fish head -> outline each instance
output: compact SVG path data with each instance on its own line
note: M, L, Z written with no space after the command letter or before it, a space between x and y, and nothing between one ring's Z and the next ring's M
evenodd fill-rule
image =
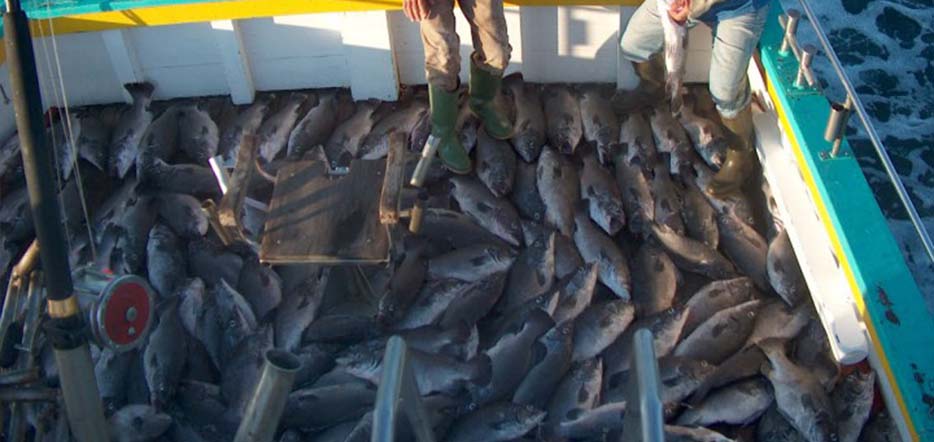
M380 365L380 352L374 350L366 345L357 345L344 352L335 359L336 364L352 375L369 379L373 379Z
M547 413L545 411L537 409L535 406L528 405L517 406L515 410L515 422L523 427L528 426L534 427L541 423L544 419Z

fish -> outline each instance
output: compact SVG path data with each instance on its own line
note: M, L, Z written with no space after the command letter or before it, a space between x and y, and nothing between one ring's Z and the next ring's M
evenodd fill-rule
M157 214L157 208L155 199L148 196L137 196L130 199L122 218L117 221L119 236L116 247L120 249L122 258L125 266L122 270L127 273L137 273L141 271L147 258L147 247L152 229L156 222Z
M393 323L400 319L415 300L426 276L427 270L427 262L422 256L424 245L414 244L410 247L407 247L399 264L393 271L393 275L386 290L381 296L377 310L377 319L384 324Z
M730 278L736 276L736 272L732 263L717 251L703 243L678 234L668 226L653 223L650 227L652 233L680 269L705 276L712 279Z
M273 322L276 347L293 351L301 345L303 332L317 317L330 276L331 270L326 267L314 270L311 274L297 283L295 287L285 285L282 300L276 311Z
M158 196L158 211L161 218L166 224L182 238L191 239L199 238L205 235L209 226L207 216L201 208L201 203L195 198L190 195L178 193L165 193Z
M890 414L886 411L881 411L871 418L865 427L863 433L861 434L860 441L867 442L894 442L902 440L898 429Z
M693 406L697 404L713 389L725 386L737 381L759 375L762 364L767 361L763 352L756 346L751 347L747 347L733 355L716 367L716 369L708 376L703 381L695 390L691 396L690 402Z
M752 379L740 382L713 392L700 404L683 412L674 423L683 426L708 426L718 423L722 423L734 425L746 425L756 420L773 403L773 397L769 383L760 376Z
M506 283L506 272L491 275L483 280L473 283L470 288L459 297L454 299L448 306L439 323L443 327L455 327L459 325L473 325L486 316L495 306L502 296Z
M685 227L682 217L683 208L682 199L682 191L675 183L670 176L667 169L662 164L657 164L654 169L651 182L655 205L654 213L655 215L655 222L668 227L678 234L683 236L687 233Z
M101 171L107 171L108 161L107 153L113 130L112 126L105 123L98 112L87 111L79 113L72 121L76 145L79 157L85 160ZM0 166L0 176L3 175L2 166Z
M154 90L153 84L148 83L131 83L123 86L132 97L133 101L132 106L123 113L114 129L109 153L110 163L108 169L111 175L123 179L136 160L142 138L146 130L152 121L153 117L150 107Z
M201 343L216 367L221 367L220 346L220 334L218 325L213 316L215 313L214 300L207 292L204 282L199 278L191 278L184 281L178 291L178 296L181 300L179 306L180 321L189 335Z
M668 96L670 113L676 115L682 111L683 103L681 96L684 79L687 54L687 46L688 36L687 27L674 21L668 13L672 0L657 0L657 5L663 32L664 52L664 62L666 70L665 89Z
M383 117L374 125L360 145L359 150L355 156L360 159L369 160L384 158L389 153L389 135L395 132L407 135L418 122L422 116L428 112L428 102L423 99L416 99Z
M539 157L536 171L538 191L545 206L545 223L569 237L573 236L574 216L574 207L580 195L580 183L576 169L570 161L550 146L546 146Z
M246 337L251 335L257 330L258 324L255 314L249 304L240 293L225 281L221 280L211 291L215 304L215 318L221 334L220 345L221 360L226 361L234 354L241 341Z
M584 263L572 239L560 233L556 233L555 238L555 277L559 278L563 278L577 270ZM528 246L534 243L539 239L544 240L554 230L531 221L522 220L523 236L523 243Z
M546 123L546 132L548 144L559 152L568 155L574 152L583 135L581 111L578 102L568 86L558 84L546 86L543 95L543 104Z
M518 214L515 209L508 201L494 196L480 183L476 179L461 177L455 177L450 180L453 187L452 195L460 207L473 221L509 244L515 246L520 245L521 235L521 227Z
M691 238L699 241L716 250L719 247L720 235L715 212L703 194L693 181L687 180L685 183L685 191L683 192L682 207L682 214L687 235Z
M834 441L838 440L837 425L831 400L818 380L808 368L799 366L789 360L785 353L784 340L765 340L758 344L769 360L771 364L764 364L762 370L772 384L779 412L808 440L813 442Z
M434 324L442 319L447 309L455 299L463 297L477 282L466 282L453 279L427 281L417 295L416 300L408 310L401 320L393 325L394 329L401 330L411 329Z
M751 226L756 225L756 219L750 199L743 193L733 194L721 197L716 197L705 191L703 193L717 213L722 212L729 212L735 215L745 223ZM699 189L707 189L714 176L714 172L702 161L693 161L692 164L696 175L694 180L696 185Z
M626 401L606 403L588 410L580 409L573 409L565 413L557 428L557 434L562 437L574 439L594 439L599 440L614 431L622 430L626 408Z
M574 350L572 360L577 362L592 358L598 355L618 338L634 320L634 307L627 300L615 299L597 304L592 304L575 319Z
M175 291L186 274L186 265L185 256L182 252L180 240L170 228L164 224L157 222L149 232L149 238L146 249L147 272L150 283L161 299L167 299L175 295Z
M786 229L781 229L768 245L768 249L766 258L768 282L778 295L790 306L795 306L805 299L807 287Z
M421 152L427 142L429 136L431 131L431 117L430 112L426 112L421 117L417 123L412 128L409 134L408 141L409 150L416 152Z
M302 335L302 343L328 343L349 345L379 336L383 331L374 317L355 314L329 314L318 318L309 325Z
M221 195L221 191L215 175L210 168L192 164L169 164L158 158L143 161L145 168L140 179L140 188L151 193L167 192L172 193L180 193L208 197L215 197Z
M192 104L181 108L178 113L178 125L179 149L197 164L204 166L208 164L208 160L217 154L219 142L219 131L217 125L207 112L199 105Z
M144 177L147 170L153 168L152 163L156 158L166 162L171 160L178 150L179 144L179 116L182 110L181 105L172 105L160 114L148 127L141 141L141 145L136 160L136 170L138 179Z
M380 104L378 100L368 100L357 103L355 112L352 117L338 124L325 144L325 150L332 167L339 164L342 154L346 152L351 158L357 155L363 141L372 128L378 118L377 109Z
M492 374L489 382L479 386L468 386L474 404L480 407L489 404L510 398L515 390L522 382L533 365L533 350L538 339L552 327L554 323L546 312L536 309L531 312L524 321L509 330L497 340L495 344L484 352L492 362Z
M622 157L627 163L632 164L635 158L641 158L641 164L646 167L650 167L659 161L659 156L651 126L644 113L637 112L623 115L619 117L620 127L620 149L616 149L617 155L614 157Z
M452 426L446 440L452 442L487 441L491 442L508 441L521 437L534 429L544 420L547 413L528 405L523 405L506 402L499 402L473 411L459 418Z
M874 400L875 373L871 371L864 371L854 370L840 380L832 392L831 397L837 424L837 431L840 442L856 442L860 435L869 417Z
M585 207L578 205L575 214L575 220L573 236L576 245L585 263L597 263L599 267L598 277L600 282L608 288L618 297L627 301L631 298L630 275L628 263L625 256L616 243L594 224L590 219Z
M108 409L112 412L126 404L126 384L129 372L129 368L132 363L132 358L137 356L136 352L118 352L108 347L103 347L94 367L95 377L100 395Z
M292 93L285 99L280 109L267 118L261 125L257 131L258 155L265 163L271 163L287 145L291 133L299 116L300 109L311 97L304 93Z
M544 221L546 208L537 188L537 183L536 168L535 164L531 164L521 161L516 164L515 178L512 191L510 194L510 199L516 208L519 214L522 218L540 223Z
M602 382L603 364L601 358L593 358L576 362L557 386L547 408L548 416L545 431L547 435L556 433L561 421L565 419L571 410L589 410L599 404Z
M701 427L692 428L673 425L665 425L664 428L666 442L732 442L735 441L715 431ZM770 441L773 439L764 439Z
M469 155L473 151L477 144L482 123L477 116L473 114L468 105L464 104L461 108L461 112L459 115L455 125L455 130L458 134L459 140Z
M293 352L301 362L301 367L296 374L294 384L294 388L302 388L311 385L323 375L335 367L335 362L333 356L333 349L326 345L312 344L304 346Z
M206 238L199 238L189 242L187 247L188 257L188 269L192 276L200 278L207 286L212 287L224 280L231 285L238 285L244 266L244 261L242 257Z
M516 259L516 253L508 247L498 244L478 244L454 250L439 256L429 259L427 265L427 277L431 279L456 279L469 282L484 279L497 273L505 272L510 269Z
M579 316L591 303L594 293L598 276L599 267L595 262L587 265L582 265L571 274L566 275L554 284L552 289L559 294L558 304L554 312L553 317L556 323L570 322Z
M669 161L668 168L671 175L676 176L681 176L693 166L693 162L689 163L683 161L689 157L688 153L693 152L689 139L683 128L669 110L656 108L649 113L650 125L658 152L669 153Z
M513 310L528 301L544 293L550 289L554 281L555 265L555 233L553 233L545 238L541 238L524 249L518 256L509 271L503 296L500 302L500 310L505 311Z
M724 130L716 123L695 113L693 106L693 98L690 104L688 99L684 99L685 104L680 113L678 120L686 132L695 150L711 168L720 169L726 158L726 153L728 145Z
M723 206L719 206L716 199L709 199L717 211L717 222L720 235L720 246L732 260L743 274L747 275L760 290L766 291L770 290L767 268L767 257L769 245L761 235L750 225Z
M478 133L477 144L475 151L476 173L481 182L487 187L494 196L501 198L506 197L512 190L516 174L517 160L515 152L509 145L507 141L498 140L488 135L484 129L480 129Z
M376 398L376 388L370 384L362 383L346 383L330 386L305 388L294 391L289 394L281 422L284 427L311 430L322 429L341 422L355 421L372 408Z
M625 226L626 216L622 200L622 194L617 183L610 172L601 165L591 152L582 156L583 167L580 176L581 200L587 200L591 219L609 235L614 236Z
M608 97L612 96L612 92L606 88L597 86L590 86L582 88L579 101L584 139L596 145L599 162L604 165L609 165L615 153L612 148L618 145L620 133L620 124L610 104Z
M280 303L282 299L282 283L278 274L271 268L261 264L257 256L251 255L244 261L237 284L237 289L250 304L257 318L261 321L270 316L273 311Z
M262 94L257 96L253 103L244 109L242 109L230 125L222 128L220 135L218 146L218 153L222 156L224 164L231 166L236 164L244 135L256 135L259 130L270 107L271 95Z
M800 308L791 309L780 300L773 300L762 305L761 309L752 332L746 342L745 346L751 346L770 338L791 339L795 337L812 321L812 317L806 309Z
M108 429L111 439L115 442L147 442L156 440L169 429L173 421L171 417L148 405L142 404L132 404L124 407L114 413L108 420Z
M684 326L687 316L687 310L682 307L673 307L652 316L639 317L632 325L604 350L603 355L607 375L623 372L631 367L633 339L636 330L645 328L652 332L653 338L653 346L656 357L661 358L667 356L675 347L683 335Z
M533 366L516 389L511 401L515 403L531 405L543 410L548 404L549 399L557 386L571 366L573 349L574 321L566 321L553 327L541 337L538 340L533 349Z
M671 307L681 278L679 271L669 256L658 245L651 242L645 242L638 250L633 260L632 277L632 299L637 317L650 316L661 312Z
M806 440L778 411L777 406L773 404L762 416L759 420L756 427L756 434L757 440L781 442L806 442Z
M521 159L528 163L534 163L537 159L546 140L546 121L538 86L524 83L521 73L516 72L503 79L503 88L511 93L513 98L515 110L514 132L510 142Z
M753 286L751 280L746 277L738 277L733 279L714 281L707 284L696 291L685 303L689 316L685 325L685 332L690 333L701 323L717 312L750 300L753 294Z
M628 160L622 155L616 155L614 159L617 183L622 194L622 199L624 210L628 217L629 231L636 235L647 236L651 234L649 227L655 218L655 199L652 193L651 180L643 166L644 162L641 156L634 156L632 160ZM634 149L630 144L629 151Z
M157 409L161 410L166 408L174 396L185 365L188 345L187 336L180 320L178 311L179 301L176 297L159 306L158 312L158 322L151 332L143 355L145 377L150 393L150 404Z
M477 223L469 216L452 210L432 208L425 208L420 233L434 245L444 246L448 249L457 249L479 244L486 244L509 245L508 241L501 239Z
M418 390L423 395L438 393L456 395L466 383L478 384L482 385L489 382L492 372L491 359L483 353L470 361L463 362L451 356L427 353L414 349L408 349L408 354ZM378 383L382 375L383 347L369 348L365 345L352 347L336 358L337 364L348 372L374 383Z
M7 138L0 147L0 178L0 182L21 182L24 178L23 166L20 146L20 142L18 134L14 133Z
M311 148L325 143L338 124L337 115L338 96L336 91L329 91L317 94L313 105L309 110L295 126L289 136L287 147L287 157L292 158L299 158Z
M751 333L761 306L761 301L753 300L719 311L703 322L682 340L675 349L673 355L701 359L714 364L719 364L741 349Z
M239 420L245 410L260 377L265 360L265 352L273 346L273 337L269 327L265 327L242 338L220 369L221 374L220 391L230 412Z
M799 365L809 367L813 373L824 387L826 391L830 391L837 381L841 368L836 360L832 355L831 349L827 334L820 321L812 320L797 337L794 342L793 361Z

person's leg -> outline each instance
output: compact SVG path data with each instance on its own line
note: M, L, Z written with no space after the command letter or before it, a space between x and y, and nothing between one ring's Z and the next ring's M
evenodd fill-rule
M630 19L620 40L621 55L632 62L635 71L640 80L639 93L618 98L614 103L618 108L629 109L639 106L651 104L661 99L664 90L665 72L662 58L660 54L664 46L664 36L660 18L655 0L647 0L639 6Z
M769 6L764 6L754 13L742 15L719 22L714 29L714 42L709 77L709 88L724 125L729 131L730 144L725 162L708 187L708 191L717 197L738 191L747 180L754 166L755 160L753 149L753 125L750 105L751 95L747 74L749 63L765 24Z
M512 136L513 128L512 123L505 114L496 104L496 98L500 91L503 73L510 59L511 52L502 0L460 0L459 4L471 28L474 51L471 56L470 77L469 81L470 97L469 103L472 111L480 118L487 133L496 139L506 139Z
M440 140L438 150L439 156L447 168L456 173L465 174L471 171L471 160L455 132L455 125L458 112L458 100L457 89L459 81L458 77L460 68L459 38L455 30L455 18L453 12L453 0L433 0L429 17L420 22L420 27L425 56L426 77L429 88L429 98L432 127L432 135Z

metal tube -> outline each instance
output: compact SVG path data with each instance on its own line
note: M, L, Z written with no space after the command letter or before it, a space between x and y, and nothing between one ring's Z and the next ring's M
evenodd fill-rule
M633 366L634 374L630 378L627 388L627 404L638 404L635 408L628 406L623 425L628 440L647 442L661 442L665 441L661 396L661 386L657 362L655 355L652 332L645 328L640 328L633 335Z
M800 12L794 9L789 9L786 14L787 18L784 37L780 49L780 54L787 55L793 41L796 37L796 32L800 17Z
M416 166L409 184L414 187L422 187L426 178L432 162L434 158L440 143L440 138L430 135L423 148L421 156Z
M881 160L886 171L892 178L896 191L906 210L918 234L931 262L934 262L934 244L899 176L888 154L884 148L880 138L870 121L867 113L848 76L845 72L828 39L822 29L818 26L816 16L806 1L800 0L802 6L811 23L822 46L845 89L848 96L852 98L854 108L867 132L868 136Z
M104 418L99 392L88 347L85 339L79 345L71 349L54 348L54 356L59 372L60 382L69 424L73 435L81 442L92 442L108 440L108 433Z
M53 402L57 400L59 396L59 391L55 389L44 387L20 387L0 388L0 402Z
M236 434L234 442L272 442L297 373L301 367L301 362L294 354L282 350L272 349L265 352L265 361L261 375Z
M409 214L409 231L414 234L419 234L424 216L424 210L427 203L428 196L425 191L420 191Z
M813 57L816 52L816 48L811 44L805 46L801 52L801 57L799 61L799 67L794 85L799 88L805 87L805 81L812 86L814 81L811 75L809 75L810 68Z
M373 415L373 427L371 435L371 442L391 442L395 440L397 416L401 407L409 421L418 442L433 442L435 438L420 396L414 374L409 363L407 347L404 340L396 335L388 340L382 364L382 374Z

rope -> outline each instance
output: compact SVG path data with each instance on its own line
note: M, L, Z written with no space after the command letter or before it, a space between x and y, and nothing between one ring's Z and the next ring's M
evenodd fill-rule
M68 102L66 86L65 85L55 34L54 23L51 18L51 7L49 1L46 5L49 18L47 20L49 24L54 57L60 85L62 104L64 108L67 133L74 163L73 167L83 215L87 232L93 260L97 261L97 252L84 190L83 180L78 165L78 159L77 144L73 132L71 121L70 107Z

